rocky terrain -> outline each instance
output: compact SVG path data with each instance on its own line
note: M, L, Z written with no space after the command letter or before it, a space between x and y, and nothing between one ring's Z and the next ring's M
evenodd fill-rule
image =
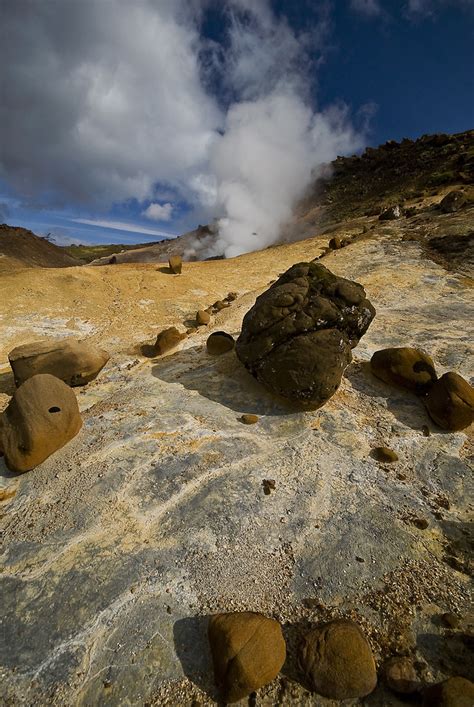
M287 660L275 680L238 704L331 705L339 703L311 690L320 678L307 685L296 657L302 639L318 622L349 618L362 628L375 658L379 683L370 695L343 704L404 705L383 676L387 659L408 657L420 684L429 685L454 675L473 680L471 592L472 428L450 433L433 424L416 394L389 385L372 374L369 362L375 351L388 347L414 346L431 355L439 375L452 370L472 381L474 359L472 253L474 217L466 160L447 182L401 200L398 181L381 194L370 191L351 207L354 192L343 190L337 174L320 206L314 201L295 215L298 235L311 230L311 237L228 260L184 263L179 276L150 262L64 268L34 268L2 272L0 279L0 410L6 407L16 388L7 355L17 346L33 341L74 336L109 351L110 359L94 381L74 390L84 424L77 437L33 470L21 475L10 472L0 458L3 547L2 597L1 700L6 704L88 705L92 704L211 705L218 702L207 636L208 615L233 611L260 612L281 622L287 648ZM270 284L295 263L318 258L333 274L361 283L377 314L356 347L338 390L319 411L303 411L273 396L250 375L233 351L211 355L205 345L210 332L240 333L244 316ZM187 335L165 355L149 355L158 333L171 325ZM209 325L196 326L196 315L231 292L238 296L211 310ZM442 210L440 202L453 188L465 195L456 211ZM380 212L403 201L399 217L380 221ZM392 450L396 459L380 455L379 448ZM244 425L242 415L256 416ZM421 705L421 694L410 699Z

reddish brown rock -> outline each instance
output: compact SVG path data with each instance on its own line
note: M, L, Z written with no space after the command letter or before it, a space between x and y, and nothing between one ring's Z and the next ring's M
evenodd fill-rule
M42 463L49 456L62 447L78 433L82 426L82 422L75 394L70 387L58 378L48 374L40 374L30 378L18 388L0 418L0 448L4 454L7 467L12 471L21 472L30 470Z
M157 355L162 355L176 347L187 336L185 333L181 333L176 327L171 327L164 330L158 334L155 344L155 348Z
M203 310L198 310L197 314L196 315L196 320L197 324L201 326L209 324L211 318L209 313L207 311Z

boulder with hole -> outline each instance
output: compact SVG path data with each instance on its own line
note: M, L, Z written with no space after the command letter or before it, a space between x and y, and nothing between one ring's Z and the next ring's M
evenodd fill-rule
M236 355L253 376L271 392L297 403L304 407L317 408L324 404L338 389L345 367L351 362L351 351L368 328L375 314L375 309L366 297L363 287L358 283L336 276L321 264L314 262L303 262L293 266L276 281L268 290L258 297L254 305L244 317L241 333L236 343Z
M23 472L33 469L72 439L81 429L82 421L74 391L61 380L49 374L39 374L30 378L18 388L0 418L0 448L4 454L7 467L13 472Z
M360 627L351 621L345 620L336 620L312 630L304 639L300 651L300 665L308 684L312 690L330 699L341 700L365 697L375 689L377 682L376 667L372 651Z
M55 376L71 386L79 386L84 385L96 378L109 359L109 355L105 350L76 339L69 338L64 340L57 340L29 343L17 347L10 352L8 357L13 370L16 386L20 385L28 379L38 374L50 374Z
M437 378L433 362L430 356L415 348L409 347L400 347L383 349L374 353L370 362L371 369L374 375L388 384L399 386L418 393L425 393Z
M208 634L214 668L215 682L225 700L231 703L239 701L274 679L284 664L286 655L286 646L279 622L254 612L236 612L215 615L210 618Z

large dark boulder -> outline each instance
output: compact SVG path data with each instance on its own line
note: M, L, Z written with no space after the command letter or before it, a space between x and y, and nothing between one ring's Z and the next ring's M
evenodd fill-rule
M237 356L255 378L273 393L313 408L322 406L337 390L345 368L351 360L351 351L368 328L375 314L375 309L366 297L363 287L358 283L336 276L321 264L303 262L294 265L277 280L268 290L258 297L255 304L244 317L241 334L236 343Z

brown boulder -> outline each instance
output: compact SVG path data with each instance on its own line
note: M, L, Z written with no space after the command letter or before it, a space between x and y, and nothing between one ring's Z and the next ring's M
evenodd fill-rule
M199 310L196 314L196 321L198 325L205 325L209 324L211 318L209 313L207 311L203 310Z
M62 380L70 386L84 385L94 379L109 359L109 354L104 350L73 338L60 341L56 340L43 342L35 342L18 346L9 353L9 359L14 375L16 385L19 386L28 379L38 374L50 374Z
M228 702L236 702L273 680L277 675L286 660L286 646L279 623L258 613L248 612L236 612L212 616L209 622L208 633L214 667L215 683L222 691L224 699Z
M18 388L0 418L0 448L5 456L6 465L11 471L20 472L31 470L73 438L81 429L82 421L74 392L60 379L48 374L39 374L30 378Z
M423 707L472 707L474 704L474 683L465 678L457 676L458 677L452 677L440 683L434 685L427 688L424 694Z
M219 355L227 352L233 349L235 344L234 338L229 334L223 331L218 331L212 333L208 338L206 343L207 351L212 354Z
M170 270L174 274L181 274L182 270L182 260L181 256L177 255L173 255L169 257L169 262L168 260Z
M156 355L161 355L176 347L187 336L185 333L181 333L176 327L170 327L160 332L157 337L155 344Z
M407 657L393 657L384 666L384 674L387 685L392 691L398 694L412 694L418 691L421 684L414 666L413 660Z
M331 699L341 700L366 696L374 690L377 682L377 677L375 663L371 649L364 635L358 625L349 620L336 620L312 630L305 638L302 644L300 654L300 664L311 688L320 694Z
M424 401L429 415L437 425L443 429L454 431L458 431L468 427L474 420L474 390L467 381L454 371L445 374L434 383Z
M433 361L428 355L417 349L409 347L383 349L374 353L370 362L371 370L375 376L387 383L405 388L420 393L426 392L436 379L436 374Z
M340 237L336 236L333 236L329 241L329 248L332 249L338 249L342 248L342 242Z

